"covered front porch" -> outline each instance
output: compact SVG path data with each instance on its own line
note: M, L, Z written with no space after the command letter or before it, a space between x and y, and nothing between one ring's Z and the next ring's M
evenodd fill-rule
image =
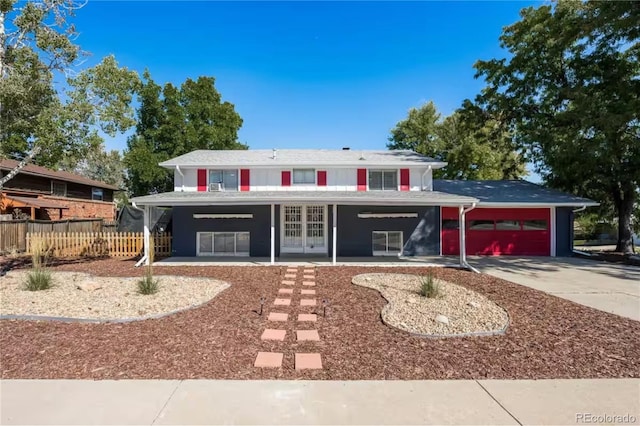
M235 257L185 257L175 256L153 262L153 266L267 266L271 265L299 267L310 266L367 266L394 267L398 266L407 267L460 267L458 256L436 256L394 257L337 257L334 264L333 258L312 256L292 256L276 257L274 264L269 257L233 258Z
M476 199L431 191L409 192L288 191L278 192L172 192L136 198L132 201L144 208L145 255L139 264L149 264L149 210L151 206L173 207L174 237L173 258L165 260L163 264L241 264L245 265L308 264L347 265L362 264L411 265L416 263L422 266L438 259L438 264L442 263L440 233L440 210L442 206L457 207L461 221L461 247L465 247L464 217L466 213L475 207ZM457 264L467 268L465 250L461 250Z

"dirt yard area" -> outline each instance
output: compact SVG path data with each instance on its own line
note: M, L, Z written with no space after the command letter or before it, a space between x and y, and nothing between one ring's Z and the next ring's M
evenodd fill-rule
M286 310L291 315L311 312L311 308L299 306L300 295L293 295L291 307L273 307L286 267L208 267L157 267L154 273L215 278L230 283L231 287L203 306L163 318L124 324L88 324L10 320L0 320L0 365L2 378L167 379L198 378L223 379L486 379L640 377L640 323L573 303L538 291L489 276L450 269L433 269L435 276L480 293L506 310L511 318L506 334L495 336L433 339L417 337L383 324L380 314L386 302L377 291L352 284L352 277L364 273L389 272L389 268L361 267L317 267L317 300L329 299L327 317L319 316L315 326L321 338L319 342L295 340L295 330L305 326L293 321L283 323L287 333L284 341L261 341L260 337L266 326L265 316L256 314L261 296L266 296L265 312ZM142 276L143 269L134 269L132 261L99 260L59 265L55 270L78 271L107 276ZM324 369L297 371L293 368L294 352L321 352ZM254 361L259 351L284 352L282 369L255 369ZM393 268L392 273L426 274L426 268Z

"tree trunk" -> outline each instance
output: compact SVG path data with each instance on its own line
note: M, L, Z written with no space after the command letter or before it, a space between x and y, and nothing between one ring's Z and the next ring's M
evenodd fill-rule
M616 201L618 213L618 240L616 248L616 251L628 254L633 253L632 232L631 219L636 196L635 189L631 186L623 190L621 199Z
M33 160L34 157L39 153L41 149L39 146L35 146L19 164L5 176L0 178L0 191L1 193L5 183L17 175L20 171L22 169Z

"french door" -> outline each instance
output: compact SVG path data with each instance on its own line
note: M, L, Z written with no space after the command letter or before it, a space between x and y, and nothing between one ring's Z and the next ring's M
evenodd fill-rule
M327 234L326 230L327 214L327 205L283 205L281 209L281 253L327 253Z

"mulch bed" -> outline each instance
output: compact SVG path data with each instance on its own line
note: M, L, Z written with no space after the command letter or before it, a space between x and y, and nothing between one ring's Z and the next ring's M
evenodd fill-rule
M155 273L211 277L229 282L233 285L202 307L160 319L123 324L87 324L6 320L0 321L0 366L2 379L29 378L54 379L184 379L188 378L241 379L486 379L640 377L640 323L583 306L490 276L450 269L433 268L436 276L482 293L508 311L512 322L504 336L434 339L416 337L384 325L379 314L386 301L376 291L351 284L351 277L361 273L390 271L386 268L364 267L320 267L317 276L317 299L327 298L331 301L326 318L320 317L316 325L303 323L297 328L318 328L321 342L295 342L296 320L271 324L271 328L287 328L285 342L262 342L259 337L267 326L266 315L269 311L288 312L294 320L298 312L309 313L314 309L299 306L299 292L293 296L291 307L271 307L286 267L155 267ZM61 270L85 271L99 275L126 276L142 275L144 270L133 268L133 261L97 260L89 262L72 262L54 267ZM294 371L294 352L321 352L324 370ZM252 365L258 351L284 351L283 369L257 369ZM393 273L426 273L426 268L393 268ZM264 317L256 314L262 294L268 298Z

